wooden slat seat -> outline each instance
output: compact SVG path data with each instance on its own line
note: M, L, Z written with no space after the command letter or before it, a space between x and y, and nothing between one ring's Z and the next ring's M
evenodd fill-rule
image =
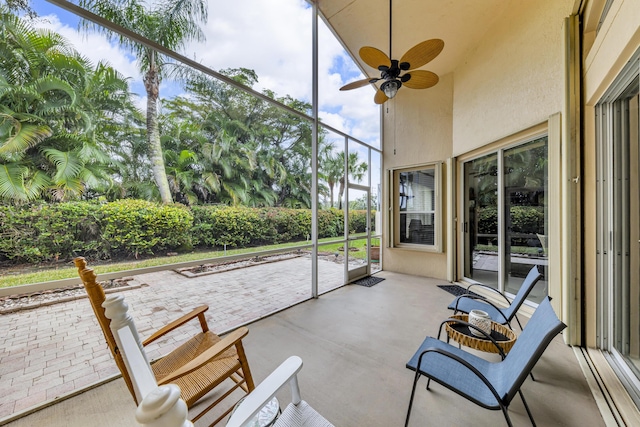
M160 329L141 343L132 319L127 319L142 350L147 345L184 324L197 318L203 330L187 340L177 348L150 365L158 385L175 384L179 386L182 398L190 408L206 395L227 380L232 380L231 387L226 387L224 394L191 420L196 421L211 409L228 400L233 400L211 426L218 422L231 412L238 399L226 399L235 390L240 389L244 391L243 395L251 391L255 388L242 343L242 339L248 332L247 328L240 328L222 338L209 330L204 314L209 306L203 305ZM105 316L105 312L109 304L93 270L87 267L85 258L78 257L74 261L87 292L91 304L108 346L136 404L139 404L144 396L138 396L132 378L127 369L111 328L111 320Z

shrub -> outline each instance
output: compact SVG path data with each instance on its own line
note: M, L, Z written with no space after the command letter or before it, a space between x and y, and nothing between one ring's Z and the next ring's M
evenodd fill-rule
M328 210L320 210L318 213L318 234L319 238L335 237L343 235L343 228L344 220L343 211L332 208ZM311 217L311 211L309 211L309 217Z
M104 256L106 248L100 237L100 205L96 203L82 202L67 202L54 204L36 204L19 207L9 206L0 206L0 256L19 262L29 262L33 263L63 259L70 259L81 253L94 257Z
M544 230L544 208L540 206L513 206L510 208L511 218L511 228L512 232L534 234ZM483 234L497 234L498 227L497 208L493 207L478 208L478 233Z
M186 206L177 204L169 205L162 205L140 200L121 200L102 205L101 210L103 220L102 227L102 235L104 240L108 242L113 254L131 254L137 257L140 254L152 254L156 251L168 249L177 249L191 246L190 231L193 224L193 216Z
M357 233L361 233L366 231L366 210L354 210L349 212L349 229L353 232ZM372 212L372 221L375 216L375 212Z
M186 207L180 204L162 205L146 201L126 199L104 204L93 202L75 202L31 205L18 207L0 205L0 259L9 259L19 262L38 262L72 258L79 255L91 258L104 258L134 255L151 254L164 250L184 250L194 247L209 248L218 246L243 247L251 245L264 245L307 240L311 234L311 211L306 209L231 207L222 205ZM343 236L344 212L335 208L318 212L318 228L319 238L333 238ZM350 211L350 229L358 233L366 231L366 211Z
M194 222L192 231L194 243L200 246L224 246L225 244L232 247L248 245L251 241L251 237L255 235L259 232L258 224L260 220L258 213L255 209L243 207L215 206L208 206L200 207L193 207L194 217Z
M252 244L275 244L283 242L304 240L311 230L310 216L308 221L306 215L299 215L306 210L279 208L263 208L258 210L260 221L259 226L260 230L252 238Z

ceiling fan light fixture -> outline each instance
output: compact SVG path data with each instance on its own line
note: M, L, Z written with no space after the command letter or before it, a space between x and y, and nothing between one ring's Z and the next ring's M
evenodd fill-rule
M386 81L382 84L380 88L389 99L394 98L397 93L398 89L401 87L402 83L398 80L393 79L395 80L390 80Z

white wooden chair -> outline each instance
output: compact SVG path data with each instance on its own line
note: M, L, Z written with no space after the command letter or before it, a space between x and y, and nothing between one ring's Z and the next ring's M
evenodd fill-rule
M141 402L136 411L136 419L143 427L194 427L188 419L187 405L181 398L180 388L174 384L158 386L157 381L145 354L133 320L128 312L128 306L121 295L110 295L102 304L105 309L105 317L110 319L110 328L127 369L131 374L132 385ZM275 427L334 427L301 398L296 374L302 369L302 360L297 356L291 356L286 360L249 394L244 399L237 407L228 421L227 427L243 427L251 425L255 416L275 395L283 387L288 383L291 387L292 401L276 420Z
M158 386L153 372L145 354L134 323L128 312L128 307L121 295L107 297L104 303L106 317L111 320L110 327L127 369L130 374L135 393L141 400L136 412L136 420L144 427L193 427L193 423L188 420L188 411L187 404L182 400L180 388L174 384Z
M297 374L301 369L303 365L301 358L297 356L291 356L286 360L249 394L244 399L235 410L227 423L226 427L244 427L250 425L251 421L266 404L270 402L279 390L290 383L292 400L275 422L274 427L335 427L317 412L301 398L297 378Z

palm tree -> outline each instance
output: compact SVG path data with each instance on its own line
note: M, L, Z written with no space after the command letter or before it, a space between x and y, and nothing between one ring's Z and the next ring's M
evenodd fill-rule
M105 172L109 160L104 148L110 141L105 118L116 110L121 117L131 105L126 80L111 68L100 63L95 69L69 45L67 41L56 33L35 30L29 24L0 8L0 19L2 23L0 30L0 198L18 201L37 199L44 194L57 201L80 197L88 189L106 186L110 180Z
M204 35L198 24L207 22L207 2L203 0L168 1L151 5L143 0L129 0L125 2L118 0L81 0L80 5L110 21L154 41L171 50L182 49L186 43L193 40L204 41ZM152 49L90 22L84 21L80 24L85 28L92 28L102 32L119 42L121 46L130 50L136 56L143 79L147 96L147 138L149 153L153 174L163 203L169 203L173 201L165 167L159 131L158 114L159 87L164 77L168 77L175 68L167 59Z
M326 182L329 189L330 201L330 207L335 207L334 204L335 187L344 175L344 155L342 151L339 155L329 151L321 160L320 169L322 177Z
M326 152L321 158L321 162L320 167L322 178L326 181L329 188L331 207L334 207L334 189L337 184L339 186L338 195L338 209L342 209L342 204L343 196L346 184L344 167L345 163L344 151L336 153ZM355 181L361 180L368 169L367 163L359 161L358 153L350 152L348 156L348 176Z

